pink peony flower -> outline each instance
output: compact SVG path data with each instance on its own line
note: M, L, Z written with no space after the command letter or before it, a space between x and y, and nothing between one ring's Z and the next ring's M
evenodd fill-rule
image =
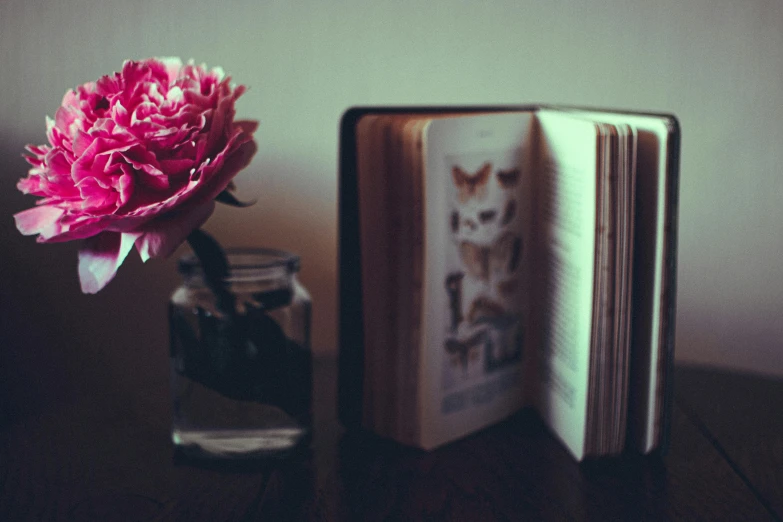
M35 207L15 214L17 230L26 235L38 234L38 242L57 242L81 239L78 270L83 293L96 293L113 278L134 244L142 259L170 255L191 231L201 226L214 210L214 199L229 186L233 177L249 163L257 148L252 136L258 122L234 121L234 103L246 88L232 85L219 67L210 70L192 63L183 66L177 57L124 62L122 71L83 85L66 93L53 121L47 117L47 135L50 145L28 146L29 175L16 185L22 192L42 197Z

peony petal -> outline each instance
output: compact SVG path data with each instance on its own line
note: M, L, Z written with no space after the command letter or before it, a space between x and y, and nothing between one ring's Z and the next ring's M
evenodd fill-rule
M97 235L106 230L116 217L112 214L100 217L92 217L81 215L73 217L73 214L67 214L58 224L59 229L57 235L50 237L39 236L38 241L44 243L55 243L88 238ZM80 206L82 203L76 203Z
M103 232L85 240L79 250L78 272L83 293L96 293L106 286L114 277L119 267L127 256L138 237L139 233L123 233Z
M177 78L182 67L182 60L178 57L160 57L155 58L162 63L165 67L168 75L169 85L173 85Z
M66 157L64 152L60 149L52 149L47 154L45 158L45 163L49 171L45 176L49 179L61 177L70 177L71 171L71 166Z
M182 173L184 173L193 167L194 163L192 159L187 158L183 159L178 159L164 159L159 162L161 169L166 175L173 176Z
M233 111L233 99L226 97L218 101L218 106L211 114L210 128L207 134L207 150L213 150L218 142L232 129L226 129L226 118L231 118L230 110Z
M115 189L119 191L120 205L124 205L128 203L133 193L134 189L133 176L126 171L126 166L121 170L125 173L118 178L114 180L115 184Z
M115 74L102 76L99 80L97 80L95 89L97 93L103 96L111 96L121 91L122 89L121 76L117 73L113 73Z
M20 179L17 184L17 189L25 194L30 194L39 196L43 196L44 194L41 187L41 179L39 175L31 175L26 178Z
M78 119L78 111L72 106L68 105L64 105L57 109L55 116L55 127L64 134L69 135L69 128L72 123Z
M38 146L31 144L25 145L25 149L36 156L42 157L46 155L46 154L51 148L46 145L42 145ZM25 156L26 160L29 156Z
M259 122L255 120L239 120L234 122L234 127L242 128L242 131L250 135L252 135L258 128Z
M257 145L255 141L247 141L240 146L226 157L222 158L216 158L215 164L222 159L223 163L218 172L212 173L207 185L200 189L198 194L194 195L193 199L213 199L228 186L234 177L250 163L257 150Z
M201 168L205 174L204 180L199 179L191 180L187 187L174 196L162 203L156 203L138 207L133 211L129 213L128 220L131 216L155 215L166 215L169 211L176 212L179 205L192 205L199 206L213 200L224 190L235 176L239 172L249 164L257 150L257 145L251 137L235 130L233 142L230 147L237 147L227 154L223 151L216 156L215 161ZM238 147L236 142L242 143Z
M65 211L60 208L47 205L43 205L22 211L14 215L14 217L17 229L24 235L40 234L44 238L48 238L56 234L59 229L57 222Z
M81 156L86 151L93 141L93 137L89 134L81 130L78 130L73 138L72 147L72 151L75 156Z
M142 228L143 233L136 243L137 250L144 262L153 257L167 257L181 244L194 229L198 228L207 220L214 210L215 202L211 200L203 204L197 205L189 202L177 208L171 212L146 224Z

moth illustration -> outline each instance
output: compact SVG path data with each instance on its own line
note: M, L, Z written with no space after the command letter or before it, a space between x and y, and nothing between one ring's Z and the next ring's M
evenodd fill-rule
M485 281L489 280L490 272L504 274L512 272L518 267L522 252L522 237L506 231L492 246L481 246L468 241L462 241L459 246L460 257L467 271L471 276Z
M514 217L515 217L516 213L516 204L515 200L511 199L507 201L503 211L503 215L500 223L504 226L511 222Z
M465 274L461 272L456 272L448 275L445 284L449 297L450 319L450 330L455 331L463 318L461 309L462 303L462 280Z
M465 378L468 373L468 366L471 361L479 360L480 350L486 340L486 333L483 329L466 340L462 341L455 339L448 339L445 344L445 348L447 352L451 357L453 363L459 364L462 368Z
M484 367L486 372L490 373L518 362L521 358L524 339L524 330L522 325L516 317L499 318L494 322L497 324L496 331L496 342L486 349L484 355Z
M517 167L513 169L506 169L508 170L500 169L497 172L497 177L499 182L502 187L506 189L511 188L516 185L519 178L520 171Z
M510 279L504 280L497 283L497 289L500 296L507 299L514 296L519 286L519 281L515 277Z
M504 273L509 273L514 271L518 267L522 252L522 237L506 231L492 246L490 262L493 272Z
M497 211L493 209L487 209L479 212L478 217L480 222L485 225L490 223L494 221L494 220L497 215Z
M460 216L459 212L455 210L456 211L452 211L451 216L450 224L452 233L456 234L459 230L460 220Z
M484 296L478 296L471 304L468 314L468 321L472 324L476 324L480 322L491 323L500 318L508 317L509 315L504 306L488 297Z
M465 203L473 198L480 200L485 198L487 193L487 187L492 171L492 163L486 162L475 173L469 173L458 166L452 166L452 176L454 184L458 190L458 199L460 203Z
M471 242L465 241L460 243L459 249L461 259L468 273L473 277L483 280L487 280L489 276L489 256L490 248L477 245Z

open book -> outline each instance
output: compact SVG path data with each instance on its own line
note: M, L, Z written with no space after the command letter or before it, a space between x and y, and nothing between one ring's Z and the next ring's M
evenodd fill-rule
M344 426L359 426L406 444L431 449L503 419L523 407L532 407L578 461L585 457L617 454L627 447L646 453L665 446L671 398L674 323L679 129L674 116L541 106L501 108L354 108L343 116L340 141L340 353L339 414Z

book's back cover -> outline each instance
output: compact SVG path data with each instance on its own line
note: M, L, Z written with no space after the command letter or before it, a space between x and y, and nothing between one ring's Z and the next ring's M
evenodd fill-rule
M659 448L661 453L666 453L670 444L673 405L674 401L674 372L677 275L678 232L680 162L681 130L678 120L673 115L666 115L668 124L670 128L667 164L668 177L667 181L666 224L666 251L665 258L666 268L664 276L665 285L664 308L666 314L663 334L665 339L666 355L663 363L664 379L662 427L662 439Z
M363 373L363 331L361 289L361 266L359 232L358 186L356 168L356 140L355 129L357 121L369 111L361 109L350 109L341 117L339 138L338 209L339 244L338 249L339 284L339 312L338 335L339 348L338 387L338 417L343 425L349 428L361 424Z

